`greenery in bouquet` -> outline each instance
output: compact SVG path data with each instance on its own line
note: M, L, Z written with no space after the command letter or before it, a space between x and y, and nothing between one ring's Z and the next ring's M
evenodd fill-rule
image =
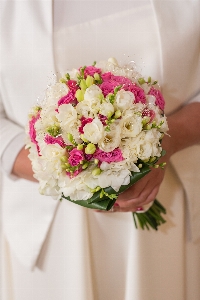
M164 153L161 142L168 129L164 108L165 103L157 82L149 78L145 79L137 71L134 65L119 66L115 58L90 65L68 71L59 79L47 88L45 95L41 102L32 108L26 129L27 135L27 147L30 152L29 156L31 160L35 178L39 181L39 193L59 199L66 199L82 206L95 209L110 210L114 204L119 194L124 191L151 171L152 166L164 168L164 164L157 164L158 160ZM161 224L165 222L161 214L165 212L165 208L156 200L147 211L140 213L134 212L133 216L136 227L140 226L143 229L151 227L155 229Z

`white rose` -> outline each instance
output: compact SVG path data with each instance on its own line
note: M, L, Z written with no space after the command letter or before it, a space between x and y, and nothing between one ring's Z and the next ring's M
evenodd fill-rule
M98 118L94 118L92 122L87 124L83 127L84 137L89 141L94 144L96 144L102 139L104 131L103 125L99 119Z
M110 131L104 131L104 133L103 137L98 143L99 148L104 151L107 152L113 151L116 148L120 145L121 139L121 128L118 124L117 126L117 121L115 121L115 123L110 125Z
M136 137L142 130L142 117L138 115L134 114L132 115L127 115L123 116L121 120L120 119L120 124L122 133L122 137Z
M80 102L79 102L76 107L76 110L78 114L83 116L87 118L89 117L93 118L94 116L94 112L91 110L91 106L89 101L84 100ZM98 113L98 110L97 111Z
M103 96L102 91L97 85L92 85L86 89L84 96L84 100L89 102L91 106L91 109L94 109L96 105L97 106L99 107L100 103L100 100Z
M108 116L108 113L112 113L113 115L114 111L114 106L109 102L103 102L100 106L99 112L101 115Z
M131 107L132 107L133 103L135 99L135 98L134 94L129 91L126 91L122 89L123 90L118 91L117 96L116 94L116 99L114 104L115 108L121 110L119 111L123 111Z

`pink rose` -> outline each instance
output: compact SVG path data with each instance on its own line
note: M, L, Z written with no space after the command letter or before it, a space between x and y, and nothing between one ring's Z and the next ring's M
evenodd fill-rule
M85 134L84 133L83 129L85 125L92 122L93 120L94 119L90 118L81 117L80 122L81 120L81 125L78 129L81 134Z
M82 150L77 150L75 147L71 152L70 150L69 157L68 162L69 162L71 166L75 166L79 165L79 164L83 159L84 161L84 154Z
M47 134L44 139L45 143L48 144L57 144L55 143L59 144L62 148L65 148L66 145L62 137L53 137Z
M98 159L101 162L105 162L109 163L114 162L119 162L123 160L125 158L123 158L121 150L118 148L114 149L113 151L109 152L105 152L99 149L98 148L94 154L94 158Z
M155 96L156 99L155 104L162 110L164 110L165 105L165 101L160 91L156 89L153 87L152 86L148 94L149 95L151 95Z

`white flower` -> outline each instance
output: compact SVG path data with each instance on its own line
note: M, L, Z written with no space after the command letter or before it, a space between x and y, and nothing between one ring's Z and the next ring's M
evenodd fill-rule
M91 110L91 105L89 101L84 100L80 102L79 102L76 107L76 110L78 114L83 116L87 118L89 117L93 118L97 113L99 109L99 105L97 109Z
M99 112L101 115L108 116L109 113L113 114L114 112L114 106L109 102L103 102L100 106Z
M60 122L61 126L61 128L65 129L65 127L69 127L71 125L76 123L77 121L77 113L76 109L71 105L73 104L64 104L58 107L58 113L57 117Z
M57 105L58 100L62 97L68 94L69 89L67 85L63 83L55 83L55 84L47 88L49 89L46 90L45 105L46 106L53 105Z
M94 85L92 85L86 89L84 96L84 100L91 102L93 105L98 102L99 102L100 98L103 94L102 95L102 90L96 85L92 84Z
M66 76L64 75L69 74L71 80L77 80L77 76L79 73L80 72L76 69L74 68L71 70L67 70L66 72L62 72L62 74L61 74L64 79L65 77Z
M101 165L101 169L105 170L97 177L98 181L98 185L104 188L111 186L117 193L122 185L126 185L130 183L130 176L131 174L129 170L125 168L123 168L117 163L113 163L109 164L105 162L104 161Z
M161 133L154 128L143 133L146 133L141 136L140 150L138 154L138 156L141 160L145 160L155 156L158 157L161 155L161 150L162 150L159 139L160 139L161 135Z
M121 111L123 111L131 107L132 106L135 99L135 97L133 93L129 91L126 91L122 89L123 90L118 91L116 97L116 99L114 105L117 111L118 108Z
M113 151L114 149L118 147L121 141L121 128L118 124L118 121L114 121L116 122L110 125L110 130L108 131L104 131L104 133L103 137L98 143L99 148L104 151L107 152Z
M84 182L84 177L86 176L87 172L83 172L81 173L75 177L69 180L69 177L67 176L64 178L60 179L58 184L59 184L61 192L63 193L65 197L70 197L70 199L75 201L78 200L86 200L92 197L92 195L93 195L88 187ZM66 183L64 184L63 185L63 180Z
M97 118L94 118L92 122L87 124L83 127L84 137L89 141L94 144L96 144L102 139L104 131L103 125L101 121Z
M120 124L122 132L122 137L136 137L142 130L142 117L139 115L135 114L131 114L127 113L128 114L123 115L121 121L120 119Z

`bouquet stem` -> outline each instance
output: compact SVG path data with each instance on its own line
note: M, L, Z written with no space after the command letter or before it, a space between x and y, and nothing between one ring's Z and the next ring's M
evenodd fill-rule
M166 214L166 210L161 204L158 200L155 199L153 204L147 211L143 213L140 213L132 212L135 225L136 228L140 227L142 229L150 229L150 227L154 229L155 230L157 230L160 225L166 222L166 220L160 215L162 214Z

